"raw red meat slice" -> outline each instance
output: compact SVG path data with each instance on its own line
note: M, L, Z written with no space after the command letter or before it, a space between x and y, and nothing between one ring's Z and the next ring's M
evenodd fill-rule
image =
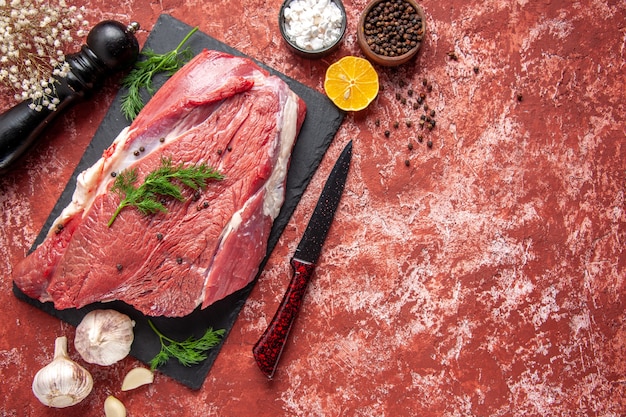
M174 75L153 97L132 124L119 135L97 163L79 176L73 200L54 223L45 241L16 267L13 273L14 282L27 295L42 301L53 301L57 309L80 307L98 301L122 300L148 316L186 316L199 306L203 308L247 285L255 276L266 249L269 232L283 202L285 181L291 151L305 114L305 104L280 78L272 76L248 59L206 49ZM147 174L160 166L162 158L171 158L174 165L205 163L219 171L225 178L211 183L199 193L184 187L185 202L167 201L168 213L145 216L132 207L124 208L110 228L106 225L119 203L119 196L109 191L117 173L134 167L139 174L139 185Z

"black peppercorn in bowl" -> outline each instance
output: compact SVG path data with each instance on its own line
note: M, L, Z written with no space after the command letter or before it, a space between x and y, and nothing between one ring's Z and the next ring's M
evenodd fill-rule
M396 66L406 63L415 57L419 51L426 35L426 25L423 10L414 0L373 0L366 7L360 17L357 32L357 41L365 56L373 62L382 66Z
M280 32L285 42L291 51L302 57L313 59L324 57L335 51L339 47L347 29L347 18L345 9L341 0L284 0L279 13L279 26Z

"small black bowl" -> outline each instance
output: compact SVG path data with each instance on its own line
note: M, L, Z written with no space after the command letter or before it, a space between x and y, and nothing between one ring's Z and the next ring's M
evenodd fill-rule
M284 13L285 8L289 6L294 0L284 0L284 1L280 9L278 21L280 32L285 42L291 51L300 56L305 58L314 59L320 58L328 55L336 50L339 46L345 34L347 26L347 18L344 6L341 0L329 0L336 4L340 10L343 18L338 39L332 44L322 49L314 50L308 50L300 47L287 35L285 27L286 25Z

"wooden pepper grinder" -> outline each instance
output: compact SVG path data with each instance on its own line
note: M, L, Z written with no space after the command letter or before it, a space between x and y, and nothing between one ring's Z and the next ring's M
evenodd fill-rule
M91 29L87 37L86 45L83 45L80 52L66 56L66 61L71 68L66 77L56 77L55 95L59 100L55 111L44 108L39 111L29 108L31 102L27 100L18 104L0 115L0 171L4 171L32 145L46 126L65 109L77 101L85 98L101 86L105 78L113 73L129 67L136 61L139 53L139 46L135 34L140 25L134 22L127 26L111 19L99 23Z

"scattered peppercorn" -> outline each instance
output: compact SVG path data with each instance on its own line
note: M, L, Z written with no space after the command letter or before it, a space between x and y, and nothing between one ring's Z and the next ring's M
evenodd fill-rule
M163 235L162 233L158 233L156 234L157 240L161 241L163 239Z
M122 271L123 267L121 264L117 264L116 267L116 268L118 271Z
M182 257L177 257L176 261L178 264L182 264L183 262L183 261Z
M518 93L517 95L517 99L520 103L523 99L523 97L522 93Z
M162 137L158 140L162 143L165 141L165 137Z
M133 156L139 156L140 154L139 150L135 150L133 154L135 155Z
M433 89L433 84L429 82L427 78L423 78L421 82L424 88L420 88L421 91L412 88L410 84L400 78L399 74L395 73L398 77L396 79L397 85L395 93L395 99L405 105L407 104L415 110L419 110L423 109L423 113L418 121L422 133L426 129L432 131L436 125L435 117L436 113L435 109L431 109L426 102L426 98ZM391 122L392 129L398 129L400 123L404 123L408 129L414 126L414 120L407 118L402 122L395 121ZM406 145L409 151L415 150L415 143L409 140ZM427 139L421 134L417 136L417 142L422 143ZM381 119L377 118L374 122L376 127L381 127ZM385 137L389 138L391 135L390 129L384 130ZM430 149L433 145L432 140L428 140L426 143ZM404 88L401 92L398 88ZM410 164L409 159L405 163Z
M141 146L139 149L140 152L144 152L145 151L145 147Z
M479 72L479 68L478 66L474 66L473 70L475 74L478 74Z
M227 149L227 151L231 152L233 148L231 147L233 146L228 146Z
M447 53L448 57L453 60L456 61L458 60L458 57L454 51L451 51Z
M203 205L203 208L207 208L209 207L209 203L208 201L204 201L202 205Z
M217 152L218 155L221 155L222 154L222 150L220 149L218 149Z
M115 178L117 175L118 174L114 171L110 173L111 177Z
M411 160L407 159L405 161L405 166L408 166L406 167L410 166L410 161Z

